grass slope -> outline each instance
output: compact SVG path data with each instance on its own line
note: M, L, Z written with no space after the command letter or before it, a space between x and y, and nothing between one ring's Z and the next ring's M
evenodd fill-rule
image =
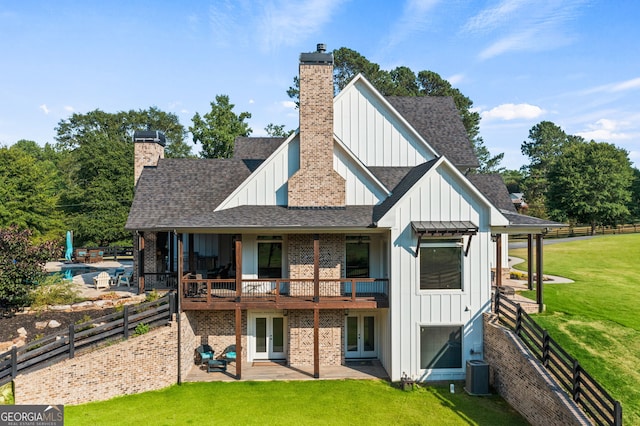
M410 392L402 391L383 381L360 381L356 380L332 381L314 381L276 382L226 382L188 383L181 386L172 386L164 390L117 398L107 401L65 407L65 425L130 425L151 424L155 425L220 424L300 425L315 424L347 425L410 424L466 425L527 425L525 421L499 397L472 397L462 391L461 386L456 386L456 394L451 394L448 387L436 387L420 388Z
M574 284L545 284L543 293L547 312L535 316L537 322L542 326L600 382L611 395L622 402L624 423L628 425L640 425L640 234L604 236L586 240L546 245L544 249L544 273L563 276L574 279ZM527 259L526 248L509 251L511 255ZM523 294L535 299L535 292L524 292Z

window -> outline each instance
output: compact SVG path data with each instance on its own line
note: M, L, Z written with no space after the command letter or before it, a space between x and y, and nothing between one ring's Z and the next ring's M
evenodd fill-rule
M347 278L366 278L370 276L369 267L369 237L356 237L346 236L346 264L345 273Z
M462 267L463 251L461 241L444 240L436 243L425 243L420 246L420 290L426 290L449 289L462 289Z
M420 330L420 369L428 369L462 368L462 326L422 326Z
M273 241L267 242L262 240L267 238L258 238L258 278L282 278L282 242L278 241ZM269 239L281 239L278 237L269 237Z

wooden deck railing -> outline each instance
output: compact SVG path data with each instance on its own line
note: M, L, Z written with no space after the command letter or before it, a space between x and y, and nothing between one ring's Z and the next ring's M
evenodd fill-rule
M237 302L244 300L265 300L278 302L283 299L311 299L316 301L339 298L355 301L360 297L388 297L388 279L362 278L320 279L317 290L313 279L279 279L242 279L239 287L235 279L182 279L182 286L183 296L187 299L200 299L209 303L215 300L233 300Z
M598 425L622 425L622 408L620 402L612 398L604 388L584 370L577 360L569 355L562 347L523 310L519 305L496 291L494 309L499 318L501 323L514 331L574 400L578 403L586 414Z
M155 301L142 303L138 305L125 305L123 312L118 312L82 323L70 325L68 329L31 342L19 348L14 346L11 350L0 354L0 385L6 384L14 379L17 375L26 370L50 365L61 360L74 358L76 352L93 347L96 345L121 339L128 339L131 335L136 333L136 327L141 324L151 328L166 324L171 320L173 314L177 312L176 293L171 293Z

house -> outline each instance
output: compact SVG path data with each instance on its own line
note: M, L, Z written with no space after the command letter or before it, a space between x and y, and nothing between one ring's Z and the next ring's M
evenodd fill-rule
M478 163L452 99L444 97L384 97L360 74L334 97L333 89L333 56L320 45L317 52L300 55L300 127L288 138L239 138L231 159L163 159L164 138L156 132L135 132L136 191L126 228L135 232L135 273L140 290L176 286L184 319L181 351L189 355L199 344L208 343L218 353L233 343L238 350L236 376L241 376L242 364L274 359L292 366L313 366L314 377L321 377L323 366L340 365L352 359L377 359L394 381L405 374L420 380L464 379L466 360L483 358L482 314L491 308L492 270L502 272L507 262L501 236L512 231L540 235L549 224L533 218L523 219L516 213L500 177L468 174Z

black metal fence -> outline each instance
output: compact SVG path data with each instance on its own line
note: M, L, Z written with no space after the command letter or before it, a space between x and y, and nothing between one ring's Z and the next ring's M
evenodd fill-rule
M32 369L48 366L67 358L74 358L76 353L95 347L99 344L124 339L128 339L131 335L142 334L155 327L168 324L173 314L177 312L177 293L170 293L158 300L137 305L125 305L123 311L118 312L79 324L71 324L68 329L31 342L19 348L15 347L4 353L0 354L0 385L10 382L20 373Z
M622 408L620 402L612 398L604 388L584 370L577 360L572 357L543 329L517 304L498 292L496 292L495 297L494 312L499 315L500 322L514 331L569 394L581 407L586 414L598 425L622 425Z

